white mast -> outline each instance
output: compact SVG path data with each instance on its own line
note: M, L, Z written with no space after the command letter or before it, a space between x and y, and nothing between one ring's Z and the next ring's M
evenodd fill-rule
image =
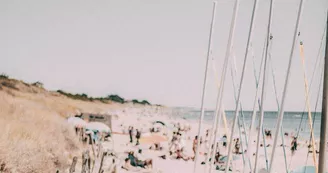
M215 127L213 128L214 132L214 134L215 135L211 134L212 138L211 142L216 139L217 134L217 130L220 128L221 118L220 113L221 113L223 93L224 85L224 81L226 74L226 70L228 63L229 58L231 53L232 52L235 28L236 23L237 19L237 15L239 4L239 0L236 0L234 6L233 10L232 21L230 27L228 42L226 51L225 55L224 66L223 72L221 80L221 84L218 98L220 98L220 99L217 103L217 105L215 115ZM212 165L210 161L210 168L209 172L213 171L212 170ZM215 153L213 153L211 158L213 158ZM211 144L210 146L210 152L211 150ZM198 150L196 154L197 156L198 152ZM207 153L210 154L211 154L211 152ZM197 164L196 161L195 164ZM219 109L218 107L219 105Z
M252 35L254 27L254 23L256 15L258 1L256 0L254 2L254 3L252 15L248 37L246 48L243 65L241 77L239 87L236 103L236 106L234 120L232 126L230 137L228 153L228 159L226 165L226 170L225 172L227 173L229 170L231 155L232 145L232 141L234 133L236 123L238 118L240 103L240 99L242 88L246 66L247 59L248 57L249 47L252 39ZM239 0L237 0L236 3L239 3ZM237 11L236 9L235 13ZM230 51L231 53L231 50Z
M213 8L211 25L210 29L209 40L208 44L207 57L205 71L203 87L202 93L201 108L201 113L199 123L198 136L200 139L200 136L202 129L202 124L204 117L204 103L206 92L207 77L208 69L208 64L210 56L212 40L212 34L215 21L216 7L217 3L215 0L213 3ZM194 167L194 173L195 173L196 169L199 152L200 140L199 138L198 140L196 150L195 160Z
M252 133L254 129L254 125L256 117L256 106L258 102L258 95L260 90L259 83L261 79L262 73L263 60L265 56L264 57L266 46L266 40L265 40L262 54L261 59L259 74L259 76L257 79L257 75L256 73L254 59L253 61L254 75L256 83L256 92L254 101L253 105L251 121L249 133L248 144L249 144L247 148L247 155L250 159L251 156L252 150L251 144L253 140L253 136ZM252 172L253 172L251 168L250 170Z
M293 40L290 53L289 62L288 66L287 71L285 82L280 109L278 118L277 123L275 134L274 141L271 158L269 168L269 173L271 173L273 168L273 165L275 157L275 152L277 145L279 132L281 128L283 118L284 114L284 109L285 101L288 85L288 84L290 73L291 66L294 54L294 51L297 39L298 29L299 31L300 20L303 9L304 0L301 0L300 3L298 13L297 20L294 33Z
M321 120L320 142L319 157L319 173L325 173L326 169L325 167L326 157L327 134L327 130L328 118L327 119L328 112L328 100L327 102L328 94L327 90L328 84L328 38L328 29L326 29L326 41L325 60L324 76L323 93L322 109ZM328 11L327 14L327 23L326 27L328 28Z
M266 86L267 68L267 62L269 51L269 47L271 40L271 28L273 16L272 14L273 12L273 0L270 1L269 21L267 28L267 32L266 45L265 51L264 68L263 81L262 86L261 103L259 106L260 112L259 127L258 131L257 140L256 154L255 161L254 172L257 173L257 169L259 153L260 143L260 138L262 130L263 125L264 109L264 103L266 90ZM264 147L266 147L265 145Z

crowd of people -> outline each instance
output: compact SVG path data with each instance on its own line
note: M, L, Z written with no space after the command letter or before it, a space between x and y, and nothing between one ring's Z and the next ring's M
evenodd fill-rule
M190 137L187 136L188 128L181 128L180 124L174 124L174 129L168 141L168 153L162 155L158 157L165 159L169 158L187 161L191 160L194 161L196 155L198 142L199 142L200 146L198 147L203 148L201 154L205 156L214 153L213 163L217 165L225 163L220 159L225 156L221 154L220 150L225 150L229 141L226 134L223 135L219 143L217 140L214 144L210 145L210 129L206 130L206 133L202 136L195 136L192 140L192 147L193 155L189 155L184 151L188 150L186 143L186 140L190 140ZM122 168L126 170L129 170L137 168L152 168L153 163L152 159L144 159L141 157L142 153L142 150L140 150L136 153L132 151L129 152ZM128 129L129 138L129 142L135 146L140 145L141 131L137 129L130 125ZM241 148L241 141L239 138L235 138L232 140L233 144L233 153L237 155L247 152L246 150L242 151ZM165 147L162 143L158 142L154 142L149 146L149 150L159 151L163 151ZM293 155L297 149L298 144L296 137L294 137L291 143L291 149ZM265 130L264 134L268 140L272 139L272 135L271 130ZM160 132L160 128L150 128L150 133L156 133ZM212 153L208 153L210 146ZM285 136L289 136L286 133ZM202 164L206 164L203 161Z

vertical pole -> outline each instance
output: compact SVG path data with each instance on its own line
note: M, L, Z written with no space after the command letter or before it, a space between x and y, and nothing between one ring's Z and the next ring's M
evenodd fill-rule
M245 133L246 139L245 138L246 147L248 146L247 135L245 127L244 119L241 119L243 120L243 124L241 124L241 121L240 116L238 119L238 127L241 146L242 151L243 165L243 172L247 171L246 170L246 164L244 150L242 135L240 128L241 125L243 125ZM236 91L240 90L239 89L238 86L236 90L236 88L234 72L234 70L236 74L237 72L235 61L233 61L233 65L231 62L231 74L234 92L234 98L236 103L237 101ZM240 106L242 118L244 118L244 116L241 102L240 101ZM250 169L251 169L251 163L249 158L248 157L248 161ZM236 68L233 68L234 67Z
M200 135L202 130L202 124L204 117L204 103L206 91L207 77L208 69L208 65L210 54L211 49L212 37L213 28L215 21L215 15L217 2L215 0L213 3L213 8L211 25L210 30L209 40L208 44L207 57L205 71L203 87L201 105L201 113L199 123L198 136L199 138L197 144L195 157L194 170L193 172L195 173L199 154L200 139Z
M303 9L304 0L301 0L299 7L297 19L295 28L294 33L293 40L291 48L289 60L286 77L284 87L281 104L279 113L277 121L277 127L275 133L274 141L271 158L269 166L269 173L271 173L273 168L273 165L275 157L275 151L277 147L278 137L280 129L281 131L282 122L284 115L284 110L286 94L287 94L288 83L290 75L291 67L294 54L294 51L297 39L298 29L299 31L300 20Z
M259 157L260 139L261 133L263 130L263 124L264 110L264 106L263 108L265 98L266 86L267 68L267 57L268 47L270 40L271 39L268 38L266 46L267 46L266 51L266 55L264 61L264 71L262 87L261 99L260 108L259 106L260 112L259 126L257 138L256 153L254 169L254 173L257 173L258 157ZM270 37L270 33L268 31L268 37L269 37ZM264 143L264 147L266 147L265 145ZM271 4L272 2L272 0L271 0Z
M261 81L262 72L263 60L265 57L266 41L266 39L264 43L263 50L261 60L259 73L259 77L257 79L257 75L255 63L254 56L253 57L253 64L254 72L256 91L255 97L253 105L251 121L249 133L248 144L252 144L253 140L253 135L254 126L256 115L256 106L258 102L258 97L260 89L259 84L260 79ZM248 159L249 158L251 158L252 149L252 145L248 145L247 150ZM251 172L253 172L251 168L250 171Z
M273 0L271 0L270 3L269 20L267 28L267 32L266 45L265 51L264 68L263 80L262 87L261 100L261 104L259 104L260 113L259 126L257 138L257 142L256 153L254 169L254 173L257 173L257 168L259 153L260 144L260 140L261 132L263 133L263 126L264 108L264 104L266 88L267 67L267 62L269 49L269 45L271 41L271 30L273 7ZM262 140L265 142L265 139ZM265 145L264 148L266 147ZM267 163L267 160L266 161Z
M326 44L325 57L324 80L322 108L321 120L320 139L320 150L319 159L319 173L325 173L326 150L327 136L327 123L328 117L327 119L328 110L327 108L328 104L327 100L328 94L327 90L328 74L328 28L326 31ZM327 13L327 29L328 27L328 11Z
M232 141L234 133L234 129L237 122L240 104L240 100L243 83L244 79L244 75L246 67L249 49L252 38L252 35L254 27L254 23L256 14L257 4L258 1L256 0L254 3L254 8L252 14L252 15L248 37L244 59L240 81L238 93L236 103L235 114L232 126L230 137L228 153L228 160L227 160L225 173L226 173L229 171L230 161L232 153ZM236 0L236 10L234 13L234 17L237 13L239 4L239 0ZM230 47L230 51L231 53L231 49Z
M230 27L229 35L228 39L227 48L225 53L224 68L221 81L225 82L224 81L224 79L226 75L226 69L228 65L228 61L232 51L233 47L234 39L235 27L237 20L237 16L239 5L239 0L236 0L234 4L233 11L232 19ZM216 113L218 117L216 122L216 126L214 130L214 140L217 135L219 127L220 129L221 118L220 114L221 112L220 107L221 109L222 105L221 103L220 106L217 113ZM212 169L212 164L210 164L210 168L209 172L211 173ZM221 87L221 91L223 94L223 84ZM212 155L212 159L214 156L214 152ZM222 100L222 95L220 99ZM224 117L224 112L223 115Z

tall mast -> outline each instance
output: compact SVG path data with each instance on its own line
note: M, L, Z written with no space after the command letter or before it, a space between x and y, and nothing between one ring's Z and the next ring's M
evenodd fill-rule
M211 133L210 142L212 142L216 138L218 131L219 127L220 129L221 118L220 113L221 115L222 103L223 93L225 77L226 77L226 72L228 64L229 56L230 58L233 46L235 27L237 20L237 16L239 4L239 0L236 0L234 4L233 11L232 19L230 27L228 42L226 51L224 63L223 70L220 87L219 94L217 98L217 102L215 115L214 128L213 128ZM212 162L210 162L210 168L209 172L211 173L212 169ZM207 154L211 155L211 144L210 146L209 153ZM213 158L215 153L213 151L211 158ZM214 135L213 133L214 130ZM196 155L198 154L197 152Z
M264 68L263 80L262 87L261 100L261 104L259 104L260 113L259 126L257 138L256 156L255 159L254 173L257 173L257 169L259 154L260 142L260 138L263 125L264 111L264 105L266 88L267 66L268 55L270 42L271 42L271 30L273 7L273 0L270 1L269 21L267 28L267 32L266 45L265 51ZM264 147L266 147L265 145ZM267 163L267 160L266 161Z
M256 106L258 102L258 97L260 89L259 84L260 79L261 81L262 72L263 60L265 56L266 40L265 40L264 44L261 58L259 74L257 78L257 74L255 64L254 55L253 58L253 65L256 90L255 98L254 100L252 112L250 128L249 132L249 136L248 141L249 139L248 145L249 143L247 150L247 154L249 159L251 157L252 149L251 144L253 140L252 136L254 128L254 125L256 117ZM251 172L253 172L251 168L250 171Z
M254 28L254 23L256 15L257 3L258 2L257 0L254 2L254 6L253 10L252 15L248 37L244 59L241 77L240 80L239 88L236 103L235 114L231 130L228 153L228 159L226 165L226 173L230 170L229 169L231 158L232 152L231 154L232 146L232 141L234 133L236 123L238 118L240 102L240 98L243 84L244 79L244 75L246 67L249 49L250 44L252 39L252 35ZM239 3L239 0L236 0L236 4ZM234 14L235 16L237 11L237 9ZM230 51L231 53L231 49L230 47Z
M277 124L276 128L273 147L272 152L269 168L269 173L271 173L273 168L273 165L275 157L275 151L277 146L279 131L281 130L282 122L284 114L284 110L286 94L287 93L288 83L290 75L291 66L294 54L294 51L297 39L297 34L299 29L300 21L301 16L303 9L304 0L301 0L299 7L297 19L293 37L293 40L291 48L289 60L286 77L284 87L282 98L282 100L280 108L279 115L277 120Z
M215 21L215 17L216 9L217 2L215 0L213 3L213 8L211 25L210 30L208 46L206 63L204 79L202 94L201 107L201 113L199 123L198 136L200 139L200 135L202 130L202 124L204 117L204 103L206 92L207 77L208 69L208 64L210 56L212 40L212 34ZM196 150L195 160L194 169L194 173L195 173L197 164L197 161L199 153L200 140L198 139Z
M237 73L237 69L232 67L236 67L236 65L233 60L233 65L231 61L231 74L233 86L234 91L234 95L235 103L237 99L236 96L236 91L238 91L238 85L236 89L235 78L234 70L236 74ZM244 150L244 146L243 142L242 135L240 128L241 124L241 120L239 116L238 122L239 138L240 136L241 148L243 152ZM242 152L243 163L244 165L243 172L247 171L246 170L246 163L245 154L246 153ZM243 118L242 120L245 132L245 136L247 136L245 128L245 124ZM243 111L241 102L240 103L241 113L243 116ZM250 169L251 169L251 163L249 158L248 161ZM246 137L245 144L246 144L245 147L247 147L247 139Z
M325 173L326 152L327 138L327 125L328 117L327 119L328 111L328 100L327 102L328 94L327 90L328 84L328 39L328 29L326 29L326 40L325 59L324 77L323 92L322 110L321 119L321 126L320 141L319 160L319 173ZM328 28L328 11L327 14L327 23L326 27Z

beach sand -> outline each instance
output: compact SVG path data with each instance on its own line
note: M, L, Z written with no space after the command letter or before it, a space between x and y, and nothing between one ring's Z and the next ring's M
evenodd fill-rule
M169 153L169 147L168 138L169 140L173 130L171 123L189 124L191 128L190 131L182 134L186 144L184 154L190 157L194 155L192 149L192 142L198 131L198 122L190 121L180 118L175 118L165 115L141 116L143 115L131 115L127 112L124 114L118 115L117 119L113 119L113 142L107 142L103 144L106 147L114 150L117 155L119 156L116 163L118 168L118 172L151 172L174 173L180 173L193 172L194 165L194 161L191 160L187 161L170 158ZM306 165L313 166L313 161L312 154L310 154L307 160L307 154L308 150L305 141L299 141L298 149L292 157L290 147L292 139L291 137L285 137L286 152L286 156L288 167L290 171ZM140 168L140 169L133 171L128 171L121 169L127 154L123 152L133 151L137 153L138 149L143 149L143 158L153 160L153 169L149 170ZM273 166L273 172L278 173L284 173L286 169L283 148L281 146L281 140L279 140L276 152L276 157ZM129 142L129 137L127 129L129 126L133 126L143 132L142 134L141 143L139 146L135 146L135 143L131 144ZM249 159L245 160L246 167L244 167L243 158L240 153L237 160L232 161L233 172L249 172ZM151 134L147 131L157 119L167 124L163 131L168 134L168 137L161 133ZM200 150L201 153L197 163L196 172L201 173L205 172L205 165L200 164L205 160L204 154L207 150L203 143ZM266 163L264 147L261 147L259 153L258 169L266 169ZM253 132L253 142L250 144L252 153L249 154L252 168L254 168L255 157L253 154L256 150L256 132ZM159 141L164 148L160 151L149 150L151 143ZM267 139L266 144L271 146L267 147L266 146L268 159L270 160L272 149L273 139ZM205 138L205 130L211 128L211 124L203 124L203 141ZM224 148L220 143L220 154L227 155L227 148ZM108 160L105 167L109 167L111 164L112 157ZM158 156L165 155L168 157L164 160ZM220 131L221 136L225 129L221 128ZM215 170L215 165L212 172L224 172ZM236 133L235 137L239 137ZM245 156L247 158L246 153Z

